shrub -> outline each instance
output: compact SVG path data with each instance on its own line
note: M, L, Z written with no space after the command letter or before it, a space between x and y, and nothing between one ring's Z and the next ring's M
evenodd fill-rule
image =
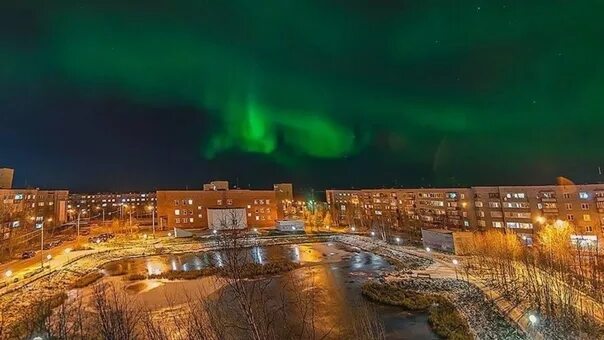
M130 274L125 277L125 280L131 281L135 281L144 280L148 277L147 276L143 274Z
M100 279L104 276L103 274L97 271L95 271L87 274L79 278L72 284L72 288L82 288L86 287Z
M428 320L434 332L445 339L458 340L468 340L473 338L470 335L469 328L465 320L450 301L440 295L426 294L409 290L393 284L385 284L369 281L362 286L362 294L373 301L390 305L399 306L409 310L427 310L429 315Z

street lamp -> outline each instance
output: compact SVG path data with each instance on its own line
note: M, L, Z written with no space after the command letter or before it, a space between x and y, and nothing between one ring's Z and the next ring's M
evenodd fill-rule
M370 234L372 235L370 236L375 236L375 232L373 231L372 230Z
M459 263L457 259L453 259L452 262L454 266L455 271L456 279L458 279L458 276L457 267Z
M536 315L532 314L531 313L528 317L529 320L533 326L538 322L538 319Z
M351 231L354 232L355 232L356 228L355 227L351 227Z
M12 277L13 273L12 270L7 270L5 273L5 277L8 278Z
M152 216L152 230L153 238L155 238L155 207L153 205L149 205L148 208L151 212Z
M397 243L398 245L400 242L400 238L398 237L396 237L395 240Z
M431 252L431 249L429 247L427 247L425 248L426 252L429 252L427 253Z

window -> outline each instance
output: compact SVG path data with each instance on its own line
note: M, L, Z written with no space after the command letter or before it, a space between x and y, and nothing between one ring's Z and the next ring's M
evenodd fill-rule
M591 216L588 214L584 214L583 216L583 220L588 222L591 221Z
M566 203L566 209L568 210L572 210L572 203Z
M485 215L484 211L479 211L478 214L479 217L484 217Z
M526 202L504 202L503 204L504 208L529 208L529 204Z
M546 203L548 202L544 203L543 204L544 209L557 209L557 204L555 203Z
M270 200L268 199L265 201L267 205L270 204Z
M250 216L253 214L249 213L247 215L248 217L252 217Z
M259 217L257 214L255 217L256 221L259 221Z
M222 200L217 200L217 205L222 205Z
M176 218L175 221L178 225L180 222L180 218Z
M478 220L479 227L480 226L484 227L486 226L486 222L483 220Z
M567 216L567 220L570 221L574 221L574 215L572 214L568 214Z
M589 210L589 204L587 203L581 203L581 209L584 210Z
M189 218L189 222L192 223L194 222L194 218Z
M193 200L191 199L189 199L188 202L189 205L193 205Z
M232 205L233 203L232 199L227 199L227 205Z
M502 212L500 211L491 211L490 215L492 216L490 217L501 218L502 216Z
M174 205L179 205L179 200L175 200L174 203Z
M180 215L180 211L181 210L177 209L174 211L176 216L179 216Z
M463 221L465 227L469 227L469 221L465 220L464 219L464 223Z
M589 194L586 192L580 192L579 194L579 198L582 199L589 199Z
M585 226L585 231L587 232L591 232L593 231L592 226Z
M475 207L483 207L483 203L480 201L475 201Z
M508 228L517 229L532 229L533 227L532 223L514 222L507 222L506 224Z
M493 227L496 228L503 228L503 223L499 221L493 221L492 224Z
M202 206L198 206L197 209L200 210L202 209Z
M500 202L489 202L489 207L492 208L499 208L501 207Z
M570 194L568 193L564 193L563 196L563 198L568 199L570 198Z

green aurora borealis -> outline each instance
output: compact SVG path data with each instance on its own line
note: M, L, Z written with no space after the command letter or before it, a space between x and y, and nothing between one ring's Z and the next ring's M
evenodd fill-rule
M290 167L348 159L355 164L391 162L403 172L406 166L420 166L439 177L455 177L470 184L474 175L482 181L498 182L503 172L515 174L514 181L527 171L535 173L532 179L552 180L552 175L579 175L595 172L594 167L604 160L601 153L604 104L604 1L486 1L288 0L150 1L55 1L29 7L21 1L4 5L0 77L4 95L37 84L33 99L48 85L88 96L119 96L138 106L170 108L192 107L208 118L212 125L199 130L197 157L211 162L231 153L255 154L281 166ZM491 172L492 176L484 175L478 168Z

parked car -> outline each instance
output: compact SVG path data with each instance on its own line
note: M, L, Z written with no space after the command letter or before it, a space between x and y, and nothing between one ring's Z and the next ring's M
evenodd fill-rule
M86 236L90 234L90 229L83 229L80 231L80 235L85 236Z
M44 250L46 250L54 248L62 244L64 242L61 240L55 240L45 244L43 247Z
M32 250L28 250L30 251L26 251L21 254L21 258L23 259L27 259L31 258L35 256L36 252Z

